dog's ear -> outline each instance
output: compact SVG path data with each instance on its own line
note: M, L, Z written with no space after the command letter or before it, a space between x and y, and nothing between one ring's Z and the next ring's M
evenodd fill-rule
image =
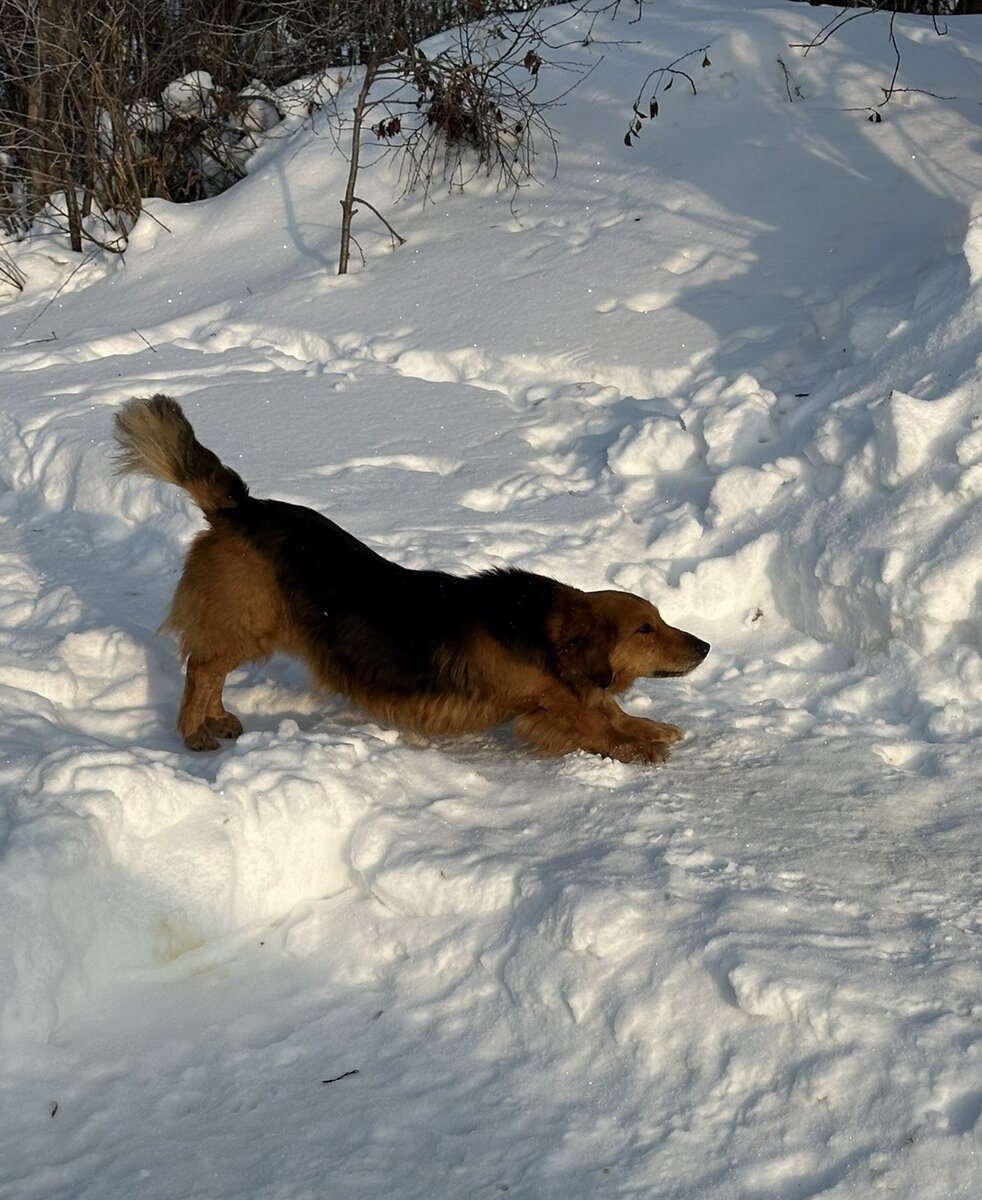
M610 658L616 635L613 623L596 611L586 597L565 598L556 616L553 638L556 671L563 682L580 695L594 687L607 688L614 678Z

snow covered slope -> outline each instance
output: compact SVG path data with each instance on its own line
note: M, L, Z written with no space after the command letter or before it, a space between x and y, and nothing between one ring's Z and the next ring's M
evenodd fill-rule
M898 19L904 86L876 125L864 119L894 67L884 19L864 16L807 58L788 47L818 30L827 11L773 0L665 0L562 52L593 71L552 115L560 140L559 172L511 197L480 184L420 208L383 166L361 184L408 241L396 251L363 213L358 231L368 262L345 279L333 275L343 164L321 118L279 130L231 192L191 207L151 202L125 256L76 259L54 238L14 248L29 285L0 306L0 1054L1 1200L346 1200L486 1197L768 1200L976 1197L981 1189L982 1061L979 858L982 709L982 205L982 19L963 18L941 39L927 20ZM665 769L631 767L580 755L546 763L522 751L508 733L424 743L373 725L340 700L311 695L300 667L281 659L234 674L228 696L248 732L219 755L186 754L171 729L182 684L174 645L156 633L199 514L175 488L110 474L111 414L126 397L161 390L180 398L200 434L262 494L313 505L400 563L463 572L507 564L650 596L669 619L714 643L708 662L688 679L639 685L629 706L688 730ZM708 44L696 96L674 87L631 150L622 141L631 101L650 69Z

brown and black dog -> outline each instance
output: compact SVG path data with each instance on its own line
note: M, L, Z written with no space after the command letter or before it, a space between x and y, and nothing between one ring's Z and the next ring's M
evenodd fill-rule
M307 663L319 685L347 696L379 721L433 735L483 730L514 719L517 735L548 755L561 755L579 749L626 762L663 762L681 732L676 726L627 715L613 699L639 678L684 675L704 660L709 644L664 622L654 606L635 595L612 591L585 592L546 577L515 569L493 570L469 577L408 569L387 560L322 515L306 507L252 497L240 476L200 444L177 401L157 395L130 400L115 417L119 472L145 474L183 487L201 508L210 526L194 539L164 627L179 633L188 673L177 725L189 750L209 750L242 732L241 722L223 706L222 693L227 674L238 665L282 651Z

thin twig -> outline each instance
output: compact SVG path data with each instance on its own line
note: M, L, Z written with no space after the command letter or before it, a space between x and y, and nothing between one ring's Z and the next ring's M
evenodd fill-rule
M353 196L352 200L356 203L360 204L369 209L387 229L393 239L401 245L406 244L406 239L397 233L392 226L380 212L369 202L358 196Z
M779 55L777 61L783 71L786 89L789 102L794 103L795 95L799 99L804 99L799 86L794 83L792 92L792 83L790 73L785 63Z
M820 30L809 43L791 43L790 48L803 49L806 56L812 49L822 46L828 41L847 23L858 18L880 10L882 5L878 2L875 7L868 7L852 11L849 15L841 12L837 14Z
M157 353L156 349L137 328L132 328L132 330L147 346L152 352Z
M24 326L22 332L26 332L35 322L39 320L58 297L77 272L93 258L97 251L98 247L89 251L64 280L38 313Z
M351 1069L340 1074L334 1077L322 1080L322 1084L331 1084L352 1076L359 1074L359 1069Z
M889 101L893 93L899 73L901 65L901 55L895 32L896 11L891 14L889 25L889 39L894 51L895 59L894 68L889 86L885 91L885 96L881 106Z

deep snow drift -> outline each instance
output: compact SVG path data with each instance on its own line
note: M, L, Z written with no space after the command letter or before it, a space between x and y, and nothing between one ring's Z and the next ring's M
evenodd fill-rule
M151 203L124 256L76 260L56 238L14 247L29 284L0 307L0 698L0 1045L0 1197L19 1200L489 1196L715 1198L976 1197L982 1183L979 841L982 713L982 390L980 386L982 19L963 18L940 39L928 20L898 19L904 86L875 125L864 118L893 69L885 19L864 16L807 59L794 50L825 18L804 4L674 1L562 51L593 71L551 116L560 137L559 173L510 197L480 184L421 208L382 166L362 184L408 240L397 252L364 215L358 231L368 262L346 279L333 275L343 164L320 118L279 126L233 191L192 207ZM433 744L376 727L338 699L312 696L297 665L278 660L233 675L227 697L248 732L218 755L187 754L171 731L182 682L173 644L155 634L200 515L175 488L110 475L111 413L127 396L163 390L181 398L203 441L236 466L257 493L313 505L400 563L462 572L507 564L649 595L669 619L714 643L709 661L688 679L639 685L628 707L687 728L667 768L635 768L580 755L544 763L519 748L507 731ZM632 97L649 70L709 43L695 96L674 88L632 150L621 141Z

